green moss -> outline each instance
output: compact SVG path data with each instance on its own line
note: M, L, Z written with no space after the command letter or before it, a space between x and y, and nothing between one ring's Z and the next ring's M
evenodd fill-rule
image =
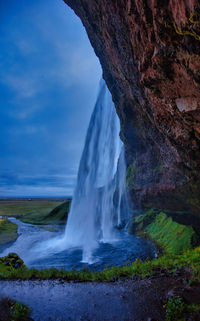
M30 320L29 316L30 312L30 308L21 303L17 302L13 302L11 306L12 312L11 311L9 320L12 321L23 321Z
M17 269L23 267L25 267L23 260L15 253L9 253L8 255L4 257L0 257L0 265L5 268L12 268Z
M171 253L181 253L185 250L192 248L192 240L195 234L194 230L191 226L187 226L174 222L171 217L167 217L166 213L160 213L158 214L153 222L145 228L145 232L162 247L164 248L166 252Z
M0 245L16 240L17 236L18 238L17 230L17 226L16 224L11 222L6 218L4 219L0 219Z
M135 174L136 160L135 162L128 166L126 174L126 185L129 190L131 190L134 186L134 178Z
M153 170L154 172L158 172L162 171L163 167L163 164L160 164L156 166Z
M30 309L26 306L25 305L15 301L5 298L0 300L0 320L17 321L28 321L33 320L29 317L30 313Z
M166 321L173 321L175 320L184 321L188 320L188 316L190 316L194 315L197 311L199 307L198 305L190 305L185 303L182 298L178 296L175 296L169 299L164 307L166 307Z
M67 281L73 280L82 281L110 281L117 280L124 277L128 277L137 276L143 278L157 273L161 270L165 269L172 273L178 269L185 268L190 269L195 279L200 280L200 246L192 250L189 250L179 255L167 254L159 258L143 262L137 260L134 262L132 264L120 267L114 267L98 272L91 272L85 268L81 271L71 270L73 271L60 270L53 268L40 270L34 269L29 269L23 265L17 269L4 263L0 262L0 279L50 279L61 278Z
M159 212L158 210L150 209L143 214L135 217L132 225L132 230L136 232L139 236L150 238L154 241L163 249L165 253L175 254L179 254L186 250L191 249L197 236L194 230L191 226L187 226L176 222L171 218L173 217L168 216L163 212Z
M153 217L154 215L155 217L154 209L150 209L148 210L143 214L135 217L135 222L138 223L142 223L144 227L149 223L150 223Z

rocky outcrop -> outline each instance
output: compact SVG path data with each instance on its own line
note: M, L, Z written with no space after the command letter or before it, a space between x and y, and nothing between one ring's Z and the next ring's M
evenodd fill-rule
M64 0L82 20L96 54L99 58L103 71L103 76L111 92L121 123L121 136L125 144L128 164L134 168L130 191L134 203L139 207L154 207L188 211L200 215L200 179L199 175L200 163L200 4L198 0L162 0L100 0L96 1L86 0Z
M23 260L15 253L9 253L8 255L4 257L0 257L0 264L2 269L3 266L12 268L16 269L20 268L25 267Z

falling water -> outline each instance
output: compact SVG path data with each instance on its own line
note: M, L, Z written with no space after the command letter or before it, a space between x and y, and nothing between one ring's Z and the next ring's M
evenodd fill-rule
M116 239L115 227L121 228L126 218L127 210L127 204L125 192L125 172L126 170L124 156L124 148L119 136L120 127L118 119L111 96L103 80L101 80L99 93L95 107L90 121L85 144L80 163L77 182L65 232L65 240L68 246L83 248L83 262L91 263L93 250L97 247L99 242L109 243Z
M79 269L86 265L90 264L96 269L101 269L109 266L125 264L130 261L132 262L136 257L153 257L155 253L154 249L146 241L133 236L126 233L126 229L119 231L126 226L128 215L128 205L125 186L125 179L126 169L124 155L124 147L119 137L120 125L110 94L106 87L105 82L101 80L99 94L97 100L90 122L80 163L76 187L65 231L49 232L38 227L23 223L13 218L11 220L18 224L18 231L20 235L17 240L3 251L0 255L2 256L6 255L10 252L17 252L28 266L37 268L50 267L64 268L68 269L75 268Z

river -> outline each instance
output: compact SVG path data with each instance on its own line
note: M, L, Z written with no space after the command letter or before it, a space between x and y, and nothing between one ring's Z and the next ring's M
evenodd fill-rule
M29 267L33 267L38 269L54 267L59 269L63 268L69 270L75 269L79 270L85 267L89 268L91 270L100 270L106 267L119 266L133 262L137 258L144 260L148 258L152 258L156 256L156 252L151 243L138 237L129 234L123 230L116 230L116 239L111 243L99 243L98 247L93 254L94 260L92 264L89 264L82 262L82 249L77 247L69 248L62 248L51 246L56 241L62 240L64 231L63 227L58 225L40 226L24 223L15 218L8 218L14 223L18 224L18 232L19 236L17 240L6 248L0 254L0 256L4 256L11 252L15 252L23 259L25 264Z

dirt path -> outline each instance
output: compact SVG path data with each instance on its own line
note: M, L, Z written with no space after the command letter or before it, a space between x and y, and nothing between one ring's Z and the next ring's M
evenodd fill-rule
M36 281L0 281L0 298L7 297L24 303L30 307L32 311L31 316L35 321L57 320L58 321L76 321L80 320L89 321L145 321L149 320L164 321L164 310L162 306L162 301L165 297L166 293L177 281L170 277L162 277L162 286L161 283L161 278L141 280L126 280L110 283L85 283L65 282L56 280Z

